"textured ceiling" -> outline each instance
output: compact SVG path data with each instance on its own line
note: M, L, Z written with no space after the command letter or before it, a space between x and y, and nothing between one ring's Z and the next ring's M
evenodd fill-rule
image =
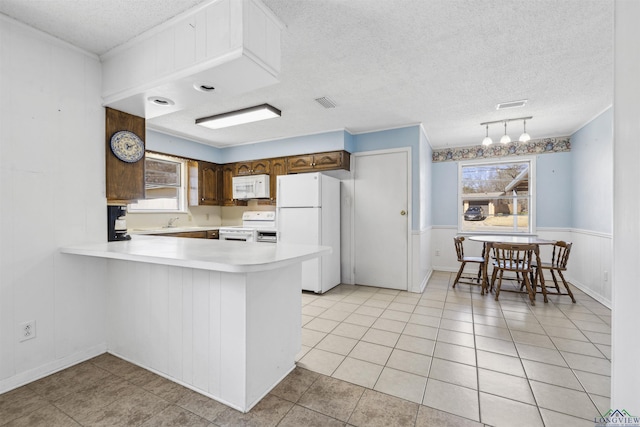
M61 39L90 52L100 55L138 35L207 0L0 0L0 12Z
M533 138L570 135L612 104L613 84L613 1L607 0L263 0L283 22L281 83L237 97L218 96L211 104L147 120L149 127L204 142L218 147L343 129L356 133L422 123L433 148L478 144L485 135L481 122L533 115L526 128ZM0 0L1 12L99 55L179 12L202 2L198 0ZM282 110L281 118L218 130L195 127L193 119L267 102ZM494 108L497 103L528 98L526 107L499 111ZM333 110L320 107L313 98L328 96L338 105ZM522 132L521 123L513 122L508 129L513 140ZM494 141L505 131L501 124L489 127Z

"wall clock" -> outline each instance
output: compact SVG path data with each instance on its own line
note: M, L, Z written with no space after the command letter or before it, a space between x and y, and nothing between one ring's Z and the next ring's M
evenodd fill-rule
M140 160L144 155L145 150L144 147L144 143L134 132L123 130L125 131L119 131L113 134L110 144L112 151L117 158L128 163L134 163Z

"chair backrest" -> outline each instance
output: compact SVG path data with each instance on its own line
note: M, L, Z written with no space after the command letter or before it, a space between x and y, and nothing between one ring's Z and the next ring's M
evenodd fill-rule
M454 237L454 242L458 261L462 262L464 255L463 240L464 242L465 238L461 236L458 236Z
M505 270L523 273L527 273L531 271L531 265L534 254L538 257L538 246L533 244L522 244L500 243L495 243L492 246L496 263L499 268Z
M566 269L572 245L572 243L568 243L564 241L558 241L553 245L552 261L552 265L562 269Z

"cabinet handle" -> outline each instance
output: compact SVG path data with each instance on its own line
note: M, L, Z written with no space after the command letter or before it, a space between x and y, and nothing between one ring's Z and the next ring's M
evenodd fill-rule
M401 210L400 214L403 216L406 215L406 211L405 210Z

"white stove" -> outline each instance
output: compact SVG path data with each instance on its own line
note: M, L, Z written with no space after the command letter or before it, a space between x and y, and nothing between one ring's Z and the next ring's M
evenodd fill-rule
M276 214L274 211L248 211L243 213L242 219L243 221L242 226L235 226L221 227L219 230L219 238L222 240L232 240L250 242L264 242L277 243Z

